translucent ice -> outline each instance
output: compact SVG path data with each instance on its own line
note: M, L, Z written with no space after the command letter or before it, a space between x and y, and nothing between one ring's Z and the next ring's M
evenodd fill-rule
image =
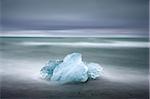
M88 65L87 63L88 71L88 77L91 79L95 79L101 75L103 69L99 64L95 63L89 63Z
M72 53L74 54L67 55L64 59L62 63L54 69L53 75L51 79L51 80L55 81L59 81L63 83L72 82L85 82L88 78L87 72L88 70L87 66L82 62L81 54L77 53Z
M57 61L59 60L53 61L49 61L48 64L44 65L46 66L41 69L41 77L45 79L53 81L57 81L61 83L79 82L83 82L87 81L88 77L90 79L95 79L100 76L102 72L102 68L99 64L95 63L93 63L85 64L82 60L82 55L79 53L73 53L68 55L62 60L64 61Z
M56 61L50 61L41 69L40 73L42 78L47 79L47 80L51 79L53 72L53 71L55 68L57 66L61 63L63 62L59 60L54 60Z

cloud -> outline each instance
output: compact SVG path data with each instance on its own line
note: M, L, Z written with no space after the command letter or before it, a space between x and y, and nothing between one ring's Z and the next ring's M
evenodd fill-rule
M2 0L2 24L4 29L14 29L33 30L37 30L60 29L81 28L148 28L148 24L149 2L148 0Z

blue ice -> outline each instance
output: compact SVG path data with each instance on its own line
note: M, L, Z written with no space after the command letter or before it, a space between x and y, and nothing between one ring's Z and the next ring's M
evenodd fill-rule
M54 61L50 61L41 69L40 73L42 78L47 80L60 82L61 83L72 83L85 82L89 79L95 79L101 76L103 69L99 64L95 63L90 63L88 64L82 61L82 55L79 53L71 53L73 54L68 54L62 61L58 60Z

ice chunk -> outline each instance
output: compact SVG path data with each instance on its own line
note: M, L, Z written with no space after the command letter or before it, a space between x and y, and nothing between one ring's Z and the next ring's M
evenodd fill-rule
M79 82L83 82L87 81L88 77L90 79L95 79L101 75L103 69L102 68L99 64L95 63L93 63L85 64L82 60L82 55L79 53L73 53L68 55L62 60L64 61L55 60L57 61L49 61L48 64L45 65L41 70L41 74L42 78L53 81L57 81L61 83Z
M51 77L53 73L53 71L55 68L57 66L61 63L63 62L59 60L54 60L56 61L50 61L41 69L40 73L42 78L45 79L49 80Z
M51 80L55 81L59 81L63 83L76 82L85 82L88 78L87 72L88 70L87 66L82 62L82 58L80 53L74 53L67 55L64 59L62 63L54 69L53 75L51 79Z
M88 71L88 77L91 79L95 79L101 75L102 73L103 68L98 64L96 63L89 63L88 65L87 63Z
M63 59L65 60L62 60L66 63L81 63L82 61L82 55L79 53L73 53L68 55Z

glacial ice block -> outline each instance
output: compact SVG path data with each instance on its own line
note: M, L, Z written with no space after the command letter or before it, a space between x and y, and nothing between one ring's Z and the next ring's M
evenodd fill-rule
M62 60L64 61L57 61L59 60L53 61L49 61L48 64L44 65L46 66L42 68L40 72L41 72L41 77L44 79L53 81L57 81L61 83L80 82L86 82L88 78L89 79L94 79L98 78L101 74L103 69L102 68L99 64L95 63L93 63L85 64L82 60L82 55L79 53L73 53L68 55Z
M54 69L53 75L51 79L53 81L59 81L63 83L74 82L85 82L88 78L87 72L88 70L87 66L82 62L81 54L77 53L72 53L74 54L67 55L64 59L62 63Z

